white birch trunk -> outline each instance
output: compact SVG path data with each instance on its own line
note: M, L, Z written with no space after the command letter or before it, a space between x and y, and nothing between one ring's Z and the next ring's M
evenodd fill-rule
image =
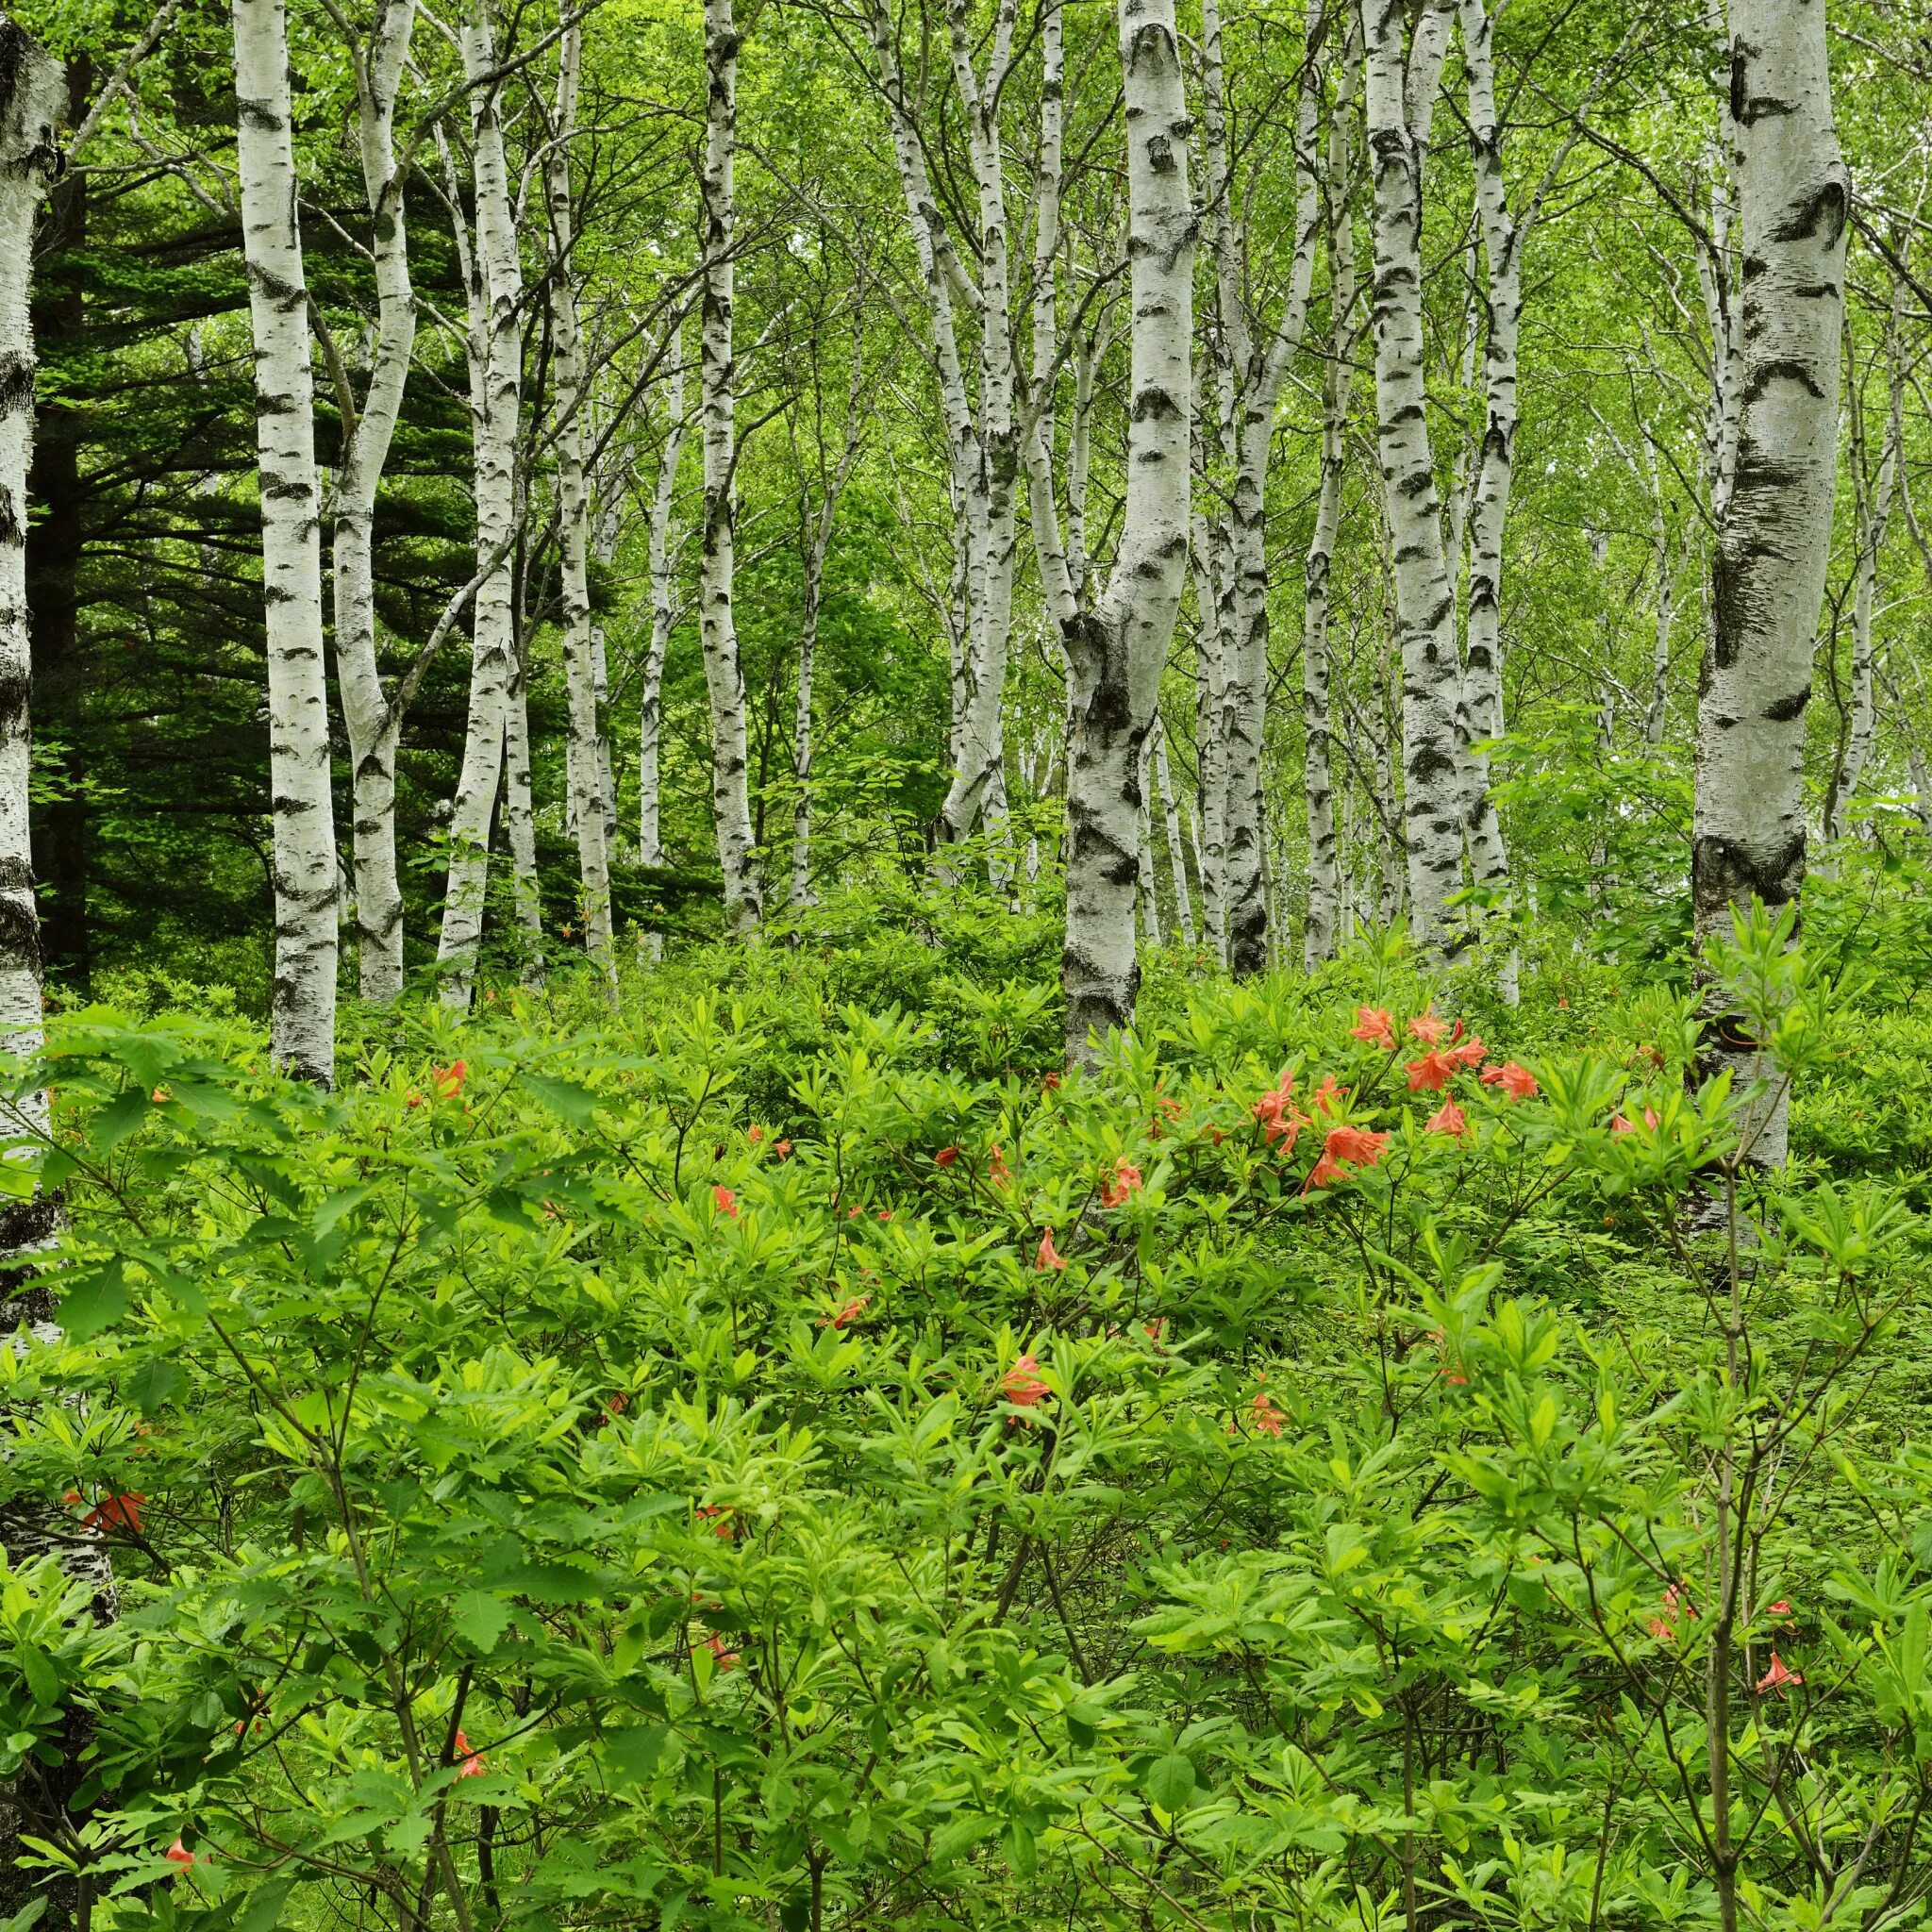
M465 234L454 179L450 194L467 294L467 334L479 581L474 601L472 669L464 753L451 816L449 869L438 955L446 1004L463 1009L470 1004L482 931L491 830L505 770L505 746L511 686L517 675L512 552L518 512L517 443L521 399L521 274L500 113L500 82L490 78L498 63L487 0L478 0L477 10L461 24L464 72L472 85L471 110L475 221L474 241Z
M713 818L723 882L726 928L735 933L750 933L761 923L762 908L749 803L745 703L734 616L736 424L733 326L735 221L736 83L740 42L730 0L706 0L707 133L701 181L704 262L701 327L702 434L704 467L704 517L700 599L700 630L711 723Z
M1816 629L1828 563L1833 498L1848 186L1833 123L1823 0L1731 0L1732 100L1740 252L1746 265L1738 328L1741 363L1735 467L1718 534L1712 583L1713 638L1699 704L1692 873L1693 915L1700 941L1725 933L1735 910L1757 899L1774 911L1797 897L1806 865L1801 768ZM1744 1082L1761 1071L1757 1047L1724 1013L1711 1012L1703 1048L1707 1071L1731 1070ZM1747 1158L1780 1166L1787 1147L1787 1104L1780 1087L1747 1125Z
M1845 748L1832 784L1824 830L1827 841L1841 838L1856 829L1848 810L1871 757L1876 731L1874 630L1880 559L1888 533L1903 442L1904 368L1899 339L1903 291L1895 281L1886 336L1888 409L1876 479L1867 477L1861 399L1854 398L1853 423L1856 430L1850 453L1857 529L1857 579L1854 597L1850 712Z
M1303 630L1304 785L1308 858L1307 909L1304 931L1304 961L1310 969L1333 957L1338 945L1337 841L1334 796L1328 641L1332 558L1339 531L1355 330L1357 286L1349 142L1345 118L1338 111L1331 126L1326 180L1330 323L1326 366L1324 371L1321 473L1316 516L1305 564ZM1359 45L1351 30L1349 58L1353 65ZM1354 89L1345 78L1341 98L1351 98Z
M669 381L667 425L648 515L647 546L651 622L641 684L639 755L639 863L647 869L663 867L660 775L663 670L675 614L672 535L677 474L689 424L685 407L686 367L676 359Z
M1195 735L1197 784L1195 842L1206 944L1221 966L1227 964L1224 822L1226 795L1224 745L1224 712L1227 651L1222 602L1214 568L1217 539L1208 518L1197 514L1192 521L1192 550L1197 609Z
M570 807L577 843L584 947L614 1004L618 992L611 911L605 764L606 740L590 588L591 505L583 455L583 424L590 401L573 265L574 224L570 157L575 127L581 28L572 20L560 38L558 92L545 171L552 258L549 280L556 393L562 415L558 444L558 482L564 656L568 704Z
M1456 603L1443 552L1441 519L1426 416L1422 311L1420 149L1407 118L1401 0L1363 0L1367 122L1374 187L1374 328L1379 446L1386 512L1392 542L1394 588L1402 658L1402 724L1407 898L1412 935L1425 957L1445 958L1454 950L1448 900L1458 885L1462 845L1454 718L1458 681Z
M36 1058L43 1049L42 961L29 830L32 662L26 594L26 483L33 429L36 358L29 302L34 222L38 202L59 167L55 130L67 97L63 67L10 22L0 21L0 1053L21 1061ZM21 1288L23 1260L50 1239L58 1224L58 1201L38 1190L24 1199L9 1191L0 1210L0 1304ZM0 1118L0 1138L43 1139L50 1124L47 1094L38 1088L6 1108ZM7 1160L33 1158L31 1145L7 1153ZM8 1326L23 1311L17 1304L8 1309Z
M320 552L320 498L315 457L310 345L291 122L286 15L282 0L235 0L233 18L238 103L237 168L255 358L271 752L275 913L275 966L272 1003L272 1047L278 1065L295 1076L327 1088L333 1081L338 947L338 868L334 841Z
M1069 755L1066 943L1063 969L1068 1061L1086 1062L1091 1041L1132 1024L1139 981L1134 928L1141 762L1188 570L1194 217L1188 184L1188 113L1173 0L1121 0L1119 16L1124 94L1132 328L1124 511L1118 551L1099 605L1063 626L1073 675L1074 734Z
M1152 729L1157 781L1163 803L1167 848L1177 924L1185 946L1191 951L1195 942L1195 930L1191 904L1179 808L1171 779L1163 722L1158 709Z
M1503 736L1501 579L1518 421L1517 399L1522 256L1531 218L1515 220L1508 206L1502 166L1502 132L1496 110L1491 37L1494 23L1483 0L1460 0L1472 161L1485 260L1483 370L1486 415L1469 519L1469 583L1461 696L1468 735L1462 753L1463 817L1474 887L1507 919L1508 862L1498 814L1491 794L1488 743ZM1507 1004L1516 1004L1516 953L1507 945L1496 960L1499 991Z
M404 986L404 907L396 856L394 811L396 754L402 718L383 692L378 666L373 549L377 493L403 401L415 340L417 308L407 255L404 183L396 162L392 118L414 25L414 0L381 0L367 48L354 47L358 146L372 235L372 256L377 304L371 376L358 411L343 396L344 443L334 489L332 547L336 654L341 699L352 766L354 907L360 996L372 1004L391 1004Z
M520 936L521 984L534 991L543 987L545 972L541 895L538 876L534 814L534 795L527 712L527 667L513 641L511 655L511 675L505 697L502 817L505 836L511 857L513 908Z

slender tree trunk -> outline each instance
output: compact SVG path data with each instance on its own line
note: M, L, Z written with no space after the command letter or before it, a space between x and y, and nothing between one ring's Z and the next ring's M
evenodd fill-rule
M1657 582L1654 620L1651 690L1643 727L1645 743L1654 749L1662 744L1668 717L1670 651L1675 610L1675 587L1668 508L1657 461L1656 443L1647 429L1643 431L1644 459L1653 510L1652 536L1653 562Z
M1195 942L1195 931L1191 904L1179 810L1171 777L1163 723L1158 708L1152 729L1156 775L1164 808L1166 841L1177 924L1185 946L1191 951Z
M511 856L512 898L519 933L523 985L532 990L541 990L545 974L541 892L538 874L534 809L534 791L527 705L528 666L514 640L511 652L511 674L505 699L502 814L505 836Z
M651 624L641 684L639 759L640 791L639 863L645 868L660 868L665 862L661 836L660 769L663 669L675 614L671 537L677 475L688 426L685 406L685 364L675 360L669 383L667 426L649 512L647 549L651 607Z
M1338 941L1337 851L1334 801L1328 641L1333 553L1339 530L1354 344L1357 287L1349 141L1346 121L1339 110L1331 125L1326 191L1330 275L1330 329L1323 389L1323 436L1317 512L1305 564L1303 641L1305 795L1308 856L1308 897L1304 937L1304 961L1310 969L1334 956ZM1351 30L1349 58L1357 58L1358 42ZM1341 92L1346 99L1354 91L1345 79Z
M1224 825L1226 792L1223 726L1227 647L1214 562L1218 542L1208 518L1197 514L1192 521L1192 551L1197 611L1195 733L1197 790L1194 833L1205 939L1217 962L1225 967L1228 955L1226 909Z
M355 64L359 153L372 230L372 254L377 306L371 376L359 411L342 395L343 448L335 482L332 547L336 654L341 700L352 764L354 898L360 996L373 1004L391 1004L404 985L404 908L394 841L395 762L401 722L383 691L378 667L374 570L374 530L377 493L403 403L418 314L407 254L404 181L397 169L393 137L393 110L413 29L414 0L381 0L368 45L349 49Z
M1854 395L1852 416L1854 434L1850 455L1857 528L1857 581L1854 598L1851 707L1845 748L1831 787L1824 829L1827 840L1842 838L1855 828L1847 811L1871 757L1876 731L1874 628L1880 559L1888 533L1903 441L1904 368L1899 340L1903 291L1894 283L1885 341L1888 384L1888 409L1876 479L1867 477L1862 399Z
M326 1087L333 1081L338 945L338 870L334 841L320 558L320 503L315 455L310 345L291 125L286 16L282 0L234 0L233 25L239 111L237 163L255 358L270 725L275 898L275 966L272 1005L273 1051L278 1064L295 1076Z
M732 0L706 0L707 135L701 186L704 257L701 341L703 401L704 524L700 623L712 734L712 805L728 930L742 934L756 929L763 916L748 796L745 702L734 617L736 425L733 327L735 221L736 83L740 38L733 21Z
M467 296L467 335L479 582L474 600L472 669L464 754L451 817L449 870L439 953L446 1003L462 1009L470 1001L482 932L491 830L504 779L507 720L516 663L513 553L518 514L517 445L521 401L521 275L503 137L495 44L487 0L479 1L461 27L464 70L470 84L475 221L474 242L465 232L455 176L448 185Z
M1746 264L1738 333L1742 358L1735 468L1718 531L1712 587L1713 635L1699 700L1691 897L1698 940L1723 935L1736 911L1757 898L1774 912L1798 896L1806 863L1801 768L1815 637L1828 563L1834 480L1848 189L1832 117L1824 0L1731 0L1732 109L1741 257ZM1726 1015L1712 1011L1703 1051L1707 1071L1732 1070L1744 1081L1759 1072L1757 1048ZM1788 1110L1781 1090L1752 1119L1749 1158L1771 1167L1783 1163Z
M1069 756L1066 944L1063 970L1069 1063L1087 1061L1092 1041L1132 1024L1139 977L1133 940L1141 764L1188 568L1194 219L1188 184L1188 116L1173 0L1120 0L1120 25L1125 110L1132 328L1124 513L1117 556L1098 605L1063 626L1073 675L1074 734ZM1063 607L1072 588L1061 579L1057 595Z
M606 740L590 589L591 505L583 455L583 425L590 400L575 284L571 152L575 127L581 27L572 19L559 39L558 94L545 170L552 254L549 280L552 337L558 403L563 413L558 441L558 489L561 564L563 636L569 716L570 802L577 841L585 951L614 1004L617 987L611 908L605 766Z
M1444 958L1455 949L1448 901L1459 883L1463 835L1454 724L1458 679L1455 597L1443 552L1441 515L1427 424L1422 305L1420 149L1408 118L1401 0L1363 0L1367 118L1374 187L1374 328L1379 445L1386 511L1393 544L1394 589L1402 656L1402 726L1408 912L1413 936L1426 957Z

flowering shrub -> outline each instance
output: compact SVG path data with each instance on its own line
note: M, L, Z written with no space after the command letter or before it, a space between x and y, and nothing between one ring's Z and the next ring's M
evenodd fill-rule
M769 962L741 1007L667 974L612 1023L507 995L463 1030L426 1009L329 1098L277 1083L245 1032L84 1014L56 1037L57 1144L45 1171L74 1206L55 1273L64 1341L0 1353L10 1427L0 1493L113 1557L118 1616L107 1622L51 1556L0 1578L0 1772L21 1793L36 1868L85 1883L99 1924L266 1927L341 1914L387 1924L1459 1926L1904 1924L1932 1881L1918 1823L1932 1794L1921 1397L1924 1227L1896 1191L1799 1163L1776 1181L1738 1170L1735 1095L1687 1077L1689 1002L1647 1005L1641 1030L1566 1039L1568 1008L1485 1018L1486 1046L1390 953L1336 974L1150 998L1145 1030L1080 1077L1008 1058L1025 1033L817 999L810 961ZM1731 966L1775 1074L1815 1078L1853 1028L1776 933L1755 933Z

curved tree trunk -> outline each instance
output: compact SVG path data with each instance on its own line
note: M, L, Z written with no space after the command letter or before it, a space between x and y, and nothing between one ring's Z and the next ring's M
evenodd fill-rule
M1713 633L1699 702L1691 898L1699 941L1725 934L1735 912L1756 899L1774 912L1797 897L1806 868L1802 763L1815 637L1828 563L1833 501L1848 186L1833 123L1823 0L1733 0L1731 95L1740 251L1747 267L1740 299L1740 375L1735 464L1718 529L1712 583ZM1757 1046L1723 1013L1711 1012L1702 1054L1707 1071L1732 1070L1742 1083L1761 1072ZM1785 1158L1787 1106L1780 1087L1749 1123L1747 1158L1774 1167Z
M272 1004L272 1043L276 1062L297 1077L326 1087L333 1081L338 948L338 870L334 841L320 558L320 500L315 455L309 330L291 124L286 15L282 0L234 0L234 49L239 106L237 164L255 359L270 724L275 899L275 966Z
M736 425L733 329L735 219L736 78L740 39L733 21L732 0L707 0L705 50L708 80L707 135L701 181L703 263L701 364L703 397L704 514L700 627L712 735L712 803L727 928L741 933L756 929L763 916L749 805L745 701L734 618Z
M1140 976L1133 945L1141 759L1188 569L1194 219L1188 184L1188 116L1173 0L1121 0L1119 14L1124 86L1132 329L1124 515L1117 555L1098 606L1062 624L1073 677L1068 792L1067 922L1063 972L1069 1063L1088 1060L1093 1041L1132 1024ZM1062 575L1053 599L1065 608L1072 591Z

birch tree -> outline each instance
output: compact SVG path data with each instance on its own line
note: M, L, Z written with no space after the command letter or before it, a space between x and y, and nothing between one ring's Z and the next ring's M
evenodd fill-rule
M668 385L665 432L647 513L647 566L650 600L650 624L640 680L639 775L639 863L647 869L664 865L661 833L660 777L663 673L669 640L676 617L673 534L677 475L689 425L686 405L686 364L675 344Z
M254 348L269 706L275 913L275 963L272 1001L272 1046L277 1063L293 1075L326 1088L333 1082L338 946L338 870L334 841L320 556L321 507L315 456L310 339L291 123L286 14L283 0L234 0L233 31L238 104L237 169Z
M521 403L521 337L522 275L501 118L501 82L488 0L481 1L460 25L460 51L470 95L474 230L466 228L448 142L441 140L449 203L465 291L465 340L476 518L475 550L478 578L472 614L472 664L464 752L449 824L449 866L438 959L447 1003L461 1009L470 1002L482 931L491 829L505 774L505 752L512 681L518 675L512 555L518 527L517 445Z
M1730 17L1733 159L1743 275L1738 330L1740 363L1733 467L1718 528L1712 584L1713 633L1698 708L1692 879L1694 926L1700 941L1725 933L1735 913L1755 900L1774 912L1797 897L1806 866L1802 763L1815 637L1828 561L1833 500L1848 187L1833 120L1823 0L1732 0ZM1713 1011L1703 1049L1708 1071L1731 1070L1743 1084L1761 1072L1757 1047L1729 1017ZM1751 1118L1747 1157L1769 1167L1783 1164L1789 1103L1780 1085Z
M1407 899L1411 932L1425 954L1441 958L1455 950L1448 902L1460 881L1462 820L1455 729L1458 675L1455 591L1448 574L1426 408L1421 248L1422 143L1411 116L1425 121L1434 99L1446 29L1433 9L1418 22L1413 51L1406 59L1402 0L1362 0L1367 129L1374 186L1374 326L1377 430L1385 509L1391 540L1393 585L1402 665L1401 722Z
M0 20L0 1052L17 1062L34 1059L42 1049L42 962L29 825L32 666L26 591L27 471L34 423L36 352L28 301L35 210L61 164L55 132L66 97L64 68L11 22ZM10 1298L20 1284L22 1258L52 1235L58 1216L55 1201L38 1190L23 1197L10 1189L0 1209L0 1300ZM47 1094L38 1088L12 1093L0 1124L6 1139L19 1133L30 1143L43 1139L50 1125Z
M1062 973L1068 1064L1089 1062L1098 1041L1132 1024L1139 982L1134 933L1144 754L1157 706L1159 679L1184 589L1190 554L1192 286L1196 225L1189 190L1187 106L1173 0L1120 0L1119 18L1125 115L1131 326L1125 499L1113 566L1097 599L1085 598L1069 568L1040 438L1029 439L1036 545L1048 604L1063 637L1071 673L1067 805L1067 924Z
M570 808L576 836L585 951L614 1002L617 991L611 908L605 770L605 732L589 573L592 516L582 445L590 383L579 322L573 254L575 232L571 175L581 52L581 27L567 11L559 46L557 94L544 165L551 254L548 283L556 389L558 409L557 461L563 638L568 705Z
M407 253L405 181L395 152L394 117L414 25L414 0L378 0L372 32L365 42L340 20L350 56L356 93L358 147L371 227L370 252L377 302L369 380L358 408L341 357L331 357L344 434L333 491L332 549L335 636L340 693L351 757L354 897L360 995L370 1003L390 1004L402 993L404 979L404 908L395 845L395 769L403 709L385 694L378 667L374 561L375 501L403 404L419 315Z
M745 700L734 618L736 421L733 328L735 225L736 88L740 42L730 0L707 0L705 47L707 88L706 139L700 182L703 266L701 356L704 519L699 613L712 738L712 805L727 928L748 933L761 923L762 907L749 803Z

